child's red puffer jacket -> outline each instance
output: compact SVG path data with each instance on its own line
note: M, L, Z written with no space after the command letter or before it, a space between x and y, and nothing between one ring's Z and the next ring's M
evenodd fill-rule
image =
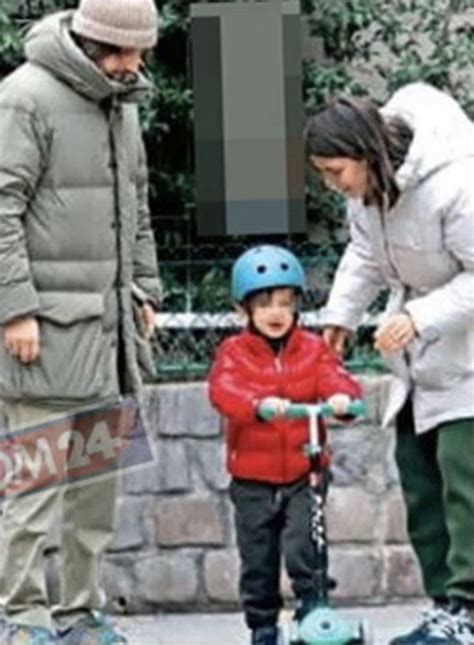
M293 402L315 402L326 399L335 393L344 393L354 398L361 398L361 388L326 346L322 338L302 329L295 327L281 353L277 356L264 338L246 331L231 337L223 342L219 349L209 377L209 391L212 404L227 420L227 464L230 474L236 477L280 484L294 481L308 473L308 459L304 456L303 447L308 440L308 422L304 419L291 420L282 418L269 422L260 421L257 417L257 408L262 399L271 395L287 399Z

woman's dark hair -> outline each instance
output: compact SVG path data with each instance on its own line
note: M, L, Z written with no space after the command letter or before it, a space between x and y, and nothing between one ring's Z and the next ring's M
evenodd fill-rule
M396 202L399 196L399 190L395 180L395 172L402 165L413 137L413 132L407 123L401 118L384 119L382 115L375 104L367 100L342 98L336 101L320 112L310 118L307 125L305 135L306 154L324 157L345 157L357 160L366 160L369 168L369 189L365 199L366 204L375 203L382 211L387 205L390 209Z

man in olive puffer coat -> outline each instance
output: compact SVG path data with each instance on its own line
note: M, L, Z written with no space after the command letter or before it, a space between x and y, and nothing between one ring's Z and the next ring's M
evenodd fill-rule
M150 87L139 71L143 51L156 45L157 13L153 0L82 0L78 10L51 15L34 26L26 37L26 62L0 84L0 398L3 402L9 430L34 426L71 411L116 402L124 395L136 392L140 384L138 358L148 355L145 339L139 333L133 317L132 292L140 293L142 326L150 334L160 294L155 248L147 204L147 170L136 105ZM107 643L126 642L95 615L105 604L98 574L98 559L111 539L114 515L115 481L111 479L76 488L52 487L36 494L8 499L4 507L5 563L2 579L11 643L56 643L41 563L44 544L57 502L61 500L63 536L60 603L53 613L62 629L60 642L92 644L107 636Z

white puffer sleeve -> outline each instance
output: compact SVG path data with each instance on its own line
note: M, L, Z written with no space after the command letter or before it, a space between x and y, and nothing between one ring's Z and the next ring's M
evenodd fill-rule
M366 310L386 284L384 277L373 254L370 239L358 214L359 209L349 201L347 211L350 227L350 234L351 240L345 251L338 267L327 305L321 312L321 320L323 325L335 325L355 330L360 323L363 315Z

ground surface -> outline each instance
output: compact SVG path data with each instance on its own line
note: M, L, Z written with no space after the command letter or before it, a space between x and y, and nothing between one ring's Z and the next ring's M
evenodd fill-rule
M131 645L248 645L249 641L247 630L240 614L166 614L154 617L149 616L117 619L117 623L128 637ZM394 605L387 607L357 608L344 611L344 615L351 619L365 618L369 621L373 630L374 645L387 645L391 638L412 628L422 607L421 605Z

